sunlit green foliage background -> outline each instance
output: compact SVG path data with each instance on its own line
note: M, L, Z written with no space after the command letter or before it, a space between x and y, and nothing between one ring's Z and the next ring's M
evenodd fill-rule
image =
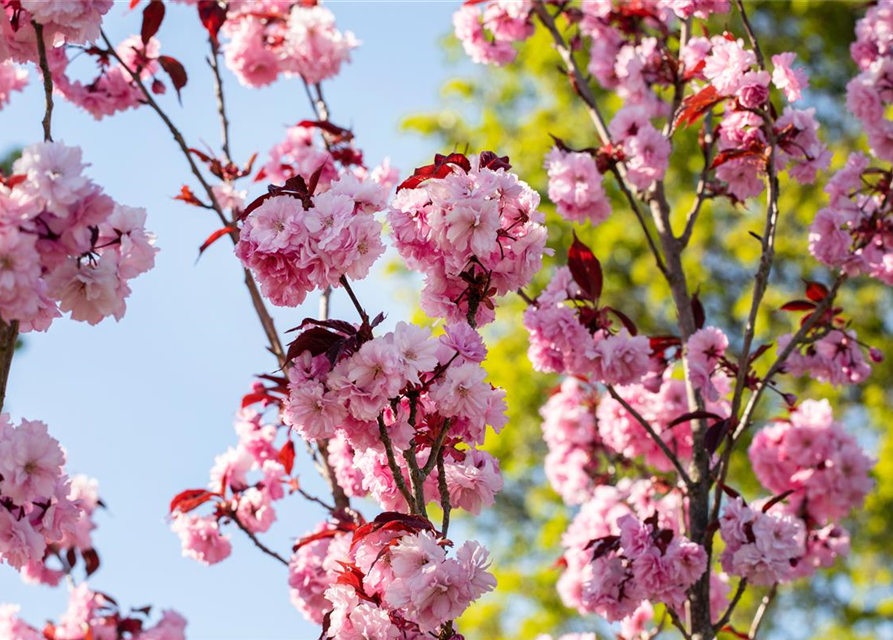
M545 452L538 411L557 378L534 373L526 357L527 339L519 319L525 305L517 297L503 300L496 325L488 328L491 347L489 369L493 381L508 391L510 425L487 445L500 460L508 484L494 511L469 523L497 552L498 594L469 610L460 629L471 639L529 640L541 633L593 630L609 635L611 630L598 620L584 619L562 606L553 587L560 571L553 566L560 555L560 537L572 515L546 483L541 465ZM438 139L443 151L492 149L511 158L515 170L543 195L554 256L531 289L534 293L548 282L551 265L564 262L572 228L558 218L545 196L546 176L541 164L555 134L577 149L597 144L589 117L571 90L546 33L542 29L522 47L517 62L503 69L468 67L458 42L450 36L444 39L445 55L463 70L441 88L442 108L436 112L411 115L404 120L405 129ZM803 397L827 397L860 440L878 459L876 492L846 525L852 533L853 553L847 562L784 591L768 623L771 637L857 639L893 637L893 550L890 545L893 516L893 423L890 406L891 359L876 366L867 385L842 389L804 381L786 381L789 390ZM842 164L847 152L865 145L844 106L844 86L856 71L847 51L863 4L804 2L747 3L766 55L792 49L809 66L813 82L808 99L825 125L823 135L835 150L834 166ZM722 201L707 202L685 260L690 286L699 289L711 324L724 328L738 346L761 245L748 232L762 233L764 212L761 202L737 209ZM646 333L664 333L674 330L668 290L645 247L642 232L629 209L615 191L613 217L595 229L587 225L575 230L604 263L608 303L626 311ZM777 310L787 300L802 296L802 277L829 282L832 276L808 255L805 228L825 201L820 188L801 186L783 179L776 268L758 325L758 338L764 343L795 328L797 318ZM893 298L889 288L865 278L850 282L840 298L861 339L893 356ZM702 161L695 127L677 136L672 170L667 180L677 232L691 203ZM733 463L733 484L752 497L759 493L743 447ZM732 622L746 629L763 593L751 589ZM710 35L728 29L743 36L735 13L711 20ZM782 411L775 397L765 400L760 421ZM600 102L608 115L621 106L617 98L603 93Z

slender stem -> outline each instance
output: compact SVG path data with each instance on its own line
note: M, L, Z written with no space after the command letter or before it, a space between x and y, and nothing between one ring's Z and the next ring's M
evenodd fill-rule
M333 506L328 504L319 498L308 493L302 489L298 488L297 492L303 497L307 500L315 503L321 506L330 512L336 511L336 508Z
M435 467L436 461L440 453L448 433L450 425L450 418L445 418L442 428L431 448L431 452L425 465L421 470L423 478L427 478Z
M715 631L718 632L729 622L734 611L742 597L747 587L747 579L743 578L739 580L734 597L733 598L722 617L720 619L714 626Z
M341 276L339 282L348 294L350 299L361 318L364 322L368 320L368 316L352 289L346 276Z
M215 43L213 39L209 37L209 42L211 49L211 55L207 61L213 72L215 83L215 91L217 102L218 113L220 118L221 126L222 149L224 158L228 163L232 163L232 156L230 148L230 144L229 121L227 115L224 95L222 78L219 66L219 48Z
M769 592L762 600L758 610L753 620L747 637L751 640L755 639L767 613L777 594L777 589L778 585L774 584Z
M199 182L210 200L212 208L224 226L230 225L212 188L195 162L183 135L149 92L139 75L128 67L115 50L104 31L100 32L109 52L128 73L141 91L146 102L157 114L166 125L187 161L193 174ZM274 322L267 309L253 276L248 270L244 268L244 280L249 291L252 302L269 342L271 351L279 362L280 366L285 366L285 352L276 330ZM234 231L229 235L234 243L238 241L238 232Z
M680 477L686 485L691 485L691 480L683 465L676 455L668 446L645 418L623 398L618 394L614 387L610 385L605 386L612 398L622 405L625 410L642 426L668 459L670 460Z
M679 239L682 246L686 247L689 243L693 234L696 221L707 197L706 192L712 160L712 155L715 142L712 123L712 112L705 114L703 133L703 150L704 162L703 167L696 190L696 200L686 217L686 224L683 232Z
M51 128L53 108L53 84L52 75L49 67L47 55L46 45L44 37L43 25L37 22L32 20L32 25L35 31L39 60L39 64L43 77L43 82L45 98L45 114L42 123L44 134L44 142L53 142Z
M393 476L398 489L407 503L408 509L415 514L416 510L413 497L406 485L402 472L398 465L394 454L393 445L390 438L382 415L378 416L379 433L381 440L384 445L389 468Z
M749 20L745 10L743 0L736 0L736 4L751 45L756 56L758 64L761 69L765 70L765 62L762 51Z
M287 567L290 563L285 558L275 551L266 546L256 535L241 522L235 513L231 513L230 516L233 521L249 538L261 551Z

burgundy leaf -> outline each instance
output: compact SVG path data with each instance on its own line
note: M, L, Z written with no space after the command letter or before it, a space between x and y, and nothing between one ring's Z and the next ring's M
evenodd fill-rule
M141 40L145 46L149 41L158 31L165 15L165 6L161 0L151 0L144 10L141 31Z
M829 292L828 288L824 285L818 282L810 281L806 281L806 295L809 300L816 302L820 302L828 296Z
M178 100L182 104L180 89L186 86L188 78L184 66L177 60L170 56L159 56L158 61L164 70L169 76L178 96Z
M92 548L88 549L82 550L81 555L85 563L86 569L86 576L89 577L99 569L100 565L100 559L98 553Z
M763 513L767 513L772 507L780 502L795 492L792 488L773 497L763 505L762 510Z
M313 327L306 330L302 333L290 344L285 358L290 361L308 350L313 357L327 352L331 348L346 339L342 336L321 327Z
M511 165L508 156L499 157L493 151L484 151L480 153L479 166L481 169L486 168L496 171L500 169L503 169L507 171L511 169Z
M714 413L704 410L699 410L697 411L689 412L682 415L673 420L668 426L667 428L672 428L680 424L694 420L704 420L709 419L718 420L722 420L722 417Z
M816 308L816 303L803 300L794 300L784 304L780 309L784 311L810 311Z
M199 17L201 22L208 32L215 49L219 46L218 34L227 17L227 9L225 5L222 6L217 0L199 0L197 5Z
M602 269L600 263L591 250L577 238L574 232L574 239L571 247L568 252L568 266L574 279L590 300L597 302L602 292L603 282Z
M704 445L711 454L715 453L728 431L730 422L727 418L714 423L707 430L704 437Z
M706 320L705 312L702 304L700 301L697 291L691 298L691 304L694 321L696 329L700 329L703 328Z

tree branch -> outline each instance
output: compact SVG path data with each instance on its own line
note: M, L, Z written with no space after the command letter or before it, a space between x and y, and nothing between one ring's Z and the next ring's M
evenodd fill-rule
M605 385L611 397L621 404L626 411L642 426L668 459L670 460L680 477L687 486L691 485L691 479L681 462L676 455L668 446L645 418L624 399L617 392L612 385Z
M769 592L762 600L759 608L753 620L747 637L751 640L755 639L767 613L777 594L778 585L774 584Z

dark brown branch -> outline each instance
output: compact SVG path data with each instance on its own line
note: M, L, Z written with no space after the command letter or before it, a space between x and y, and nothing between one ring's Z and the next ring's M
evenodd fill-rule
M46 45L44 37L43 25L32 20L32 25L35 31L37 47L39 59L39 64L43 77L43 83L45 98L45 114L42 123L44 135L44 142L53 142L51 127L54 103L53 100L53 84L52 75L49 67L47 55Z

